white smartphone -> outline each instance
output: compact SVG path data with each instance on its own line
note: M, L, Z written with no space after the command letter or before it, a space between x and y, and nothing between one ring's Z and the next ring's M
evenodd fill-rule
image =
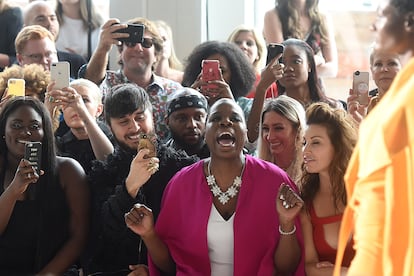
M50 69L51 77L52 81L55 81L55 85L54 88L57 89L61 89L65 87L68 87L70 82L70 66L69 62L65 61L61 61L63 62L56 62L52 63Z
M369 72L355 71L353 75L353 93L356 93L358 96L358 102L363 105L368 105L369 103Z

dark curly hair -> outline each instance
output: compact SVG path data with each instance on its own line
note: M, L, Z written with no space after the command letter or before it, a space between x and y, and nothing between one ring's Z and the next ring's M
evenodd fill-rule
M217 54L221 55L227 59L229 65L229 69L231 73L231 79L229 85L234 97L236 100L240 97L245 96L252 88L256 78L254 68L240 48L233 43L214 41L207 41L195 47L191 54L187 57L182 84L184 86L189 87L194 83L201 71L202 60L206 59L210 56Z
M345 110L332 108L326 103L313 103L306 111L306 117L307 125L319 125L326 128L330 141L334 149L334 155L329 168L329 174L332 187L334 205L337 209L339 202L346 206L347 200L344 177L348 164L357 140L357 128L352 119ZM308 173L302 166L302 177L300 183L302 198L307 205L311 203L319 189L320 184L318 173Z

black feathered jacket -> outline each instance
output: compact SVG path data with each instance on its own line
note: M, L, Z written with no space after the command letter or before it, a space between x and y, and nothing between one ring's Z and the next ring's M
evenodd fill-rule
M140 237L127 228L124 219L124 214L129 211L135 203L143 203L152 209L155 220L158 216L163 192L167 184L174 174L182 168L195 162L199 159L194 156L190 157L183 151L177 151L158 142L157 156L160 161L159 171L154 174L140 190L136 198L132 198L128 193L125 186L125 180L129 172L131 162L137 152L126 151L117 146L114 153L108 157L106 161L96 161L89 175L92 193L92 219L90 243L85 254L84 263L87 273L100 272L119 272L118 275L124 275L120 271L128 272L128 265L141 263L147 265L147 252L145 246Z

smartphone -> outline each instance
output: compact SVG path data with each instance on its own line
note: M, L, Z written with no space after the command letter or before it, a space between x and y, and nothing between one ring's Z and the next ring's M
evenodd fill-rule
M267 65L278 55L284 52L284 45L276 43L271 43L267 45L267 52L266 65ZM280 60L279 61L280 63Z
M24 79L20 79L12 78L8 80L8 90L7 94L9 95L20 96L25 96L25 81Z
M63 62L56 62L52 63L50 68L51 78L53 80L56 82L54 88L57 89L61 89L69 86L70 78L70 66L69 62L65 61L61 61Z
M137 150L139 151L143 149L149 149L150 152L143 157L146 158L156 157L157 153L156 149L157 145L157 139L155 134L152 134L143 133L139 134L139 141Z
M124 29L119 30L116 32L124 33L128 33L130 37L126 38L120 38L119 40L123 42L138 43L142 43L144 38L145 26L142 24L132 24L128 23L128 27Z
M369 103L369 72L359 71L355 71L353 75L353 93L357 93L358 97L357 101L362 105L368 105Z
M202 63L202 77L203 81L207 81L220 80L220 65L219 60L203 60ZM209 84L203 87L205 89L213 89L217 88L217 85L213 84Z
M34 166L37 173L40 175L41 164L41 160L42 146L41 142L29 142L25 144L25 153L24 158L33 164L31 165Z

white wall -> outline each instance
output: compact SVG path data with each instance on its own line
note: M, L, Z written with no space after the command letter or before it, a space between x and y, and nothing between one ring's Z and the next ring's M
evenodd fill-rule
M255 22L254 8L255 0L110 0L110 17L115 17L123 21L136 17L145 17L151 20L165 20L172 28L173 32L175 49L178 57L183 61L197 44L207 40L226 40L228 36L235 27L240 24L245 24L253 26ZM117 62L117 56L116 49L112 49L110 67L114 69Z

